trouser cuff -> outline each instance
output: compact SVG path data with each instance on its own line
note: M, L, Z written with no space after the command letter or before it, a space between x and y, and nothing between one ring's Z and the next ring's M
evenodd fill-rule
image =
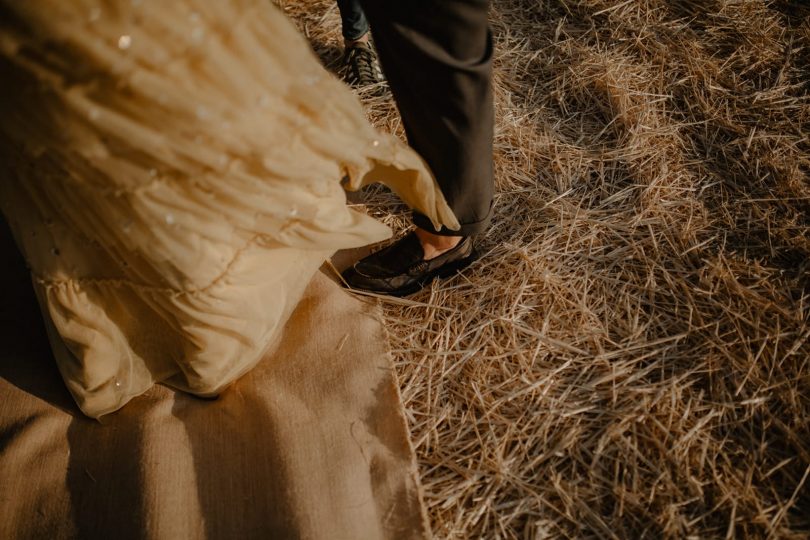
M472 236L480 234L486 231L489 227L491 223L493 212L493 205L492 203L486 217L481 220L473 222L461 223L461 228L458 230L449 229L443 226L440 230L436 230L429 218L418 212L414 211L412 215L412 221L416 226L420 228L441 236Z

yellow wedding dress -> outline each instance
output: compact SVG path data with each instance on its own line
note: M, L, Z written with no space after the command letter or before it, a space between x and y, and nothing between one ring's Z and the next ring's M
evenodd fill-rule
M380 241L390 234L385 226L347 207L341 181L351 190L375 181L383 182L438 225L459 226L423 161L395 137L373 130L352 93L323 69L293 25L268 0L0 0L0 206L31 269L34 286L48 325L62 377L82 410L93 418L115 410L159 381L202 396L214 395L255 365L277 336L313 274L334 251Z

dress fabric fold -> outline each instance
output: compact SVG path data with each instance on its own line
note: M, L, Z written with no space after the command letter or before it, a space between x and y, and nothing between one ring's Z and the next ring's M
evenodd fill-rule
M346 206L344 189L357 189L371 182L383 182L437 226L459 227L424 161L396 137L373 130L354 95L322 67L307 43L278 8L263 0L203 1L62 0L0 1L0 205L31 271L33 284L54 343L59 371L84 414L96 417L112 412L159 381L201 396L214 396L251 368L272 347L314 273L334 251L384 240L391 232L375 220Z

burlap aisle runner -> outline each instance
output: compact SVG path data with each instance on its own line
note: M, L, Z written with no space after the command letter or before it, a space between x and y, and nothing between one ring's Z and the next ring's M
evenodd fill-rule
M0 357L0 538L242 538L327 538L332 539L421 538L429 535L418 490L418 478L383 330L375 307L347 294L322 274L316 275L286 329L282 344L217 400L205 401L159 386L98 423L79 414L55 368L26 274L15 266L12 275L3 276L2 335L3 350Z

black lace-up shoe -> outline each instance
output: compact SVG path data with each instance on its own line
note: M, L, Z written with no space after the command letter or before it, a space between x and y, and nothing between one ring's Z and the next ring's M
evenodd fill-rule
M404 296L417 292L437 277L446 277L452 275L469 265L477 257L471 237L464 238L457 246L431 260L424 260L424 251L416 234L412 232L395 243L359 261L343 272L342 276L350 288L394 296Z
M356 88L362 88L375 85L384 81L384 78L375 51L368 43L357 42L348 46L344 54L342 75L346 83Z

